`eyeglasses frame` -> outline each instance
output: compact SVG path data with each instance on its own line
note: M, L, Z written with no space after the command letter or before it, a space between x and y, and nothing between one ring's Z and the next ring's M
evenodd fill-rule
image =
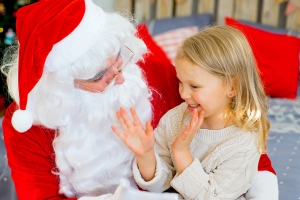
M102 92L98 90L91 88L83 84L78 82L75 80L74 82L75 86L78 86L92 91L97 93L101 93L101 94L105 93L107 89L111 87L113 85L114 85L116 79L119 75L123 73L124 70L132 60L135 54L136 53L132 50L126 45L124 45L132 54L130 58L125 65L122 66L121 69L118 69L118 73L114 75L114 76L110 83L104 88ZM114 65L114 64L108 68L106 72L101 76L104 76Z

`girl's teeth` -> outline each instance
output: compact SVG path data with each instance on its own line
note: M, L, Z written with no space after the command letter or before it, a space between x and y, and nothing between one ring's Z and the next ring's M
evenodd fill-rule
M197 107L199 105L189 105L192 107Z

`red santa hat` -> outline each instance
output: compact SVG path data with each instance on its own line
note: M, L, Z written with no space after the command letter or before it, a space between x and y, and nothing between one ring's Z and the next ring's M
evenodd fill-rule
M19 109L13 114L12 121L13 127L19 132L25 132L32 126L33 122L32 114L26 110L28 98L28 95L38 82L44 73L57 71L69 65L85 53L95 42L104 28L106 17L102 9L94 4L91 0L41 0L41 1L24 7L19 10L17 14L16 29L19 42L18 71L19 103Z

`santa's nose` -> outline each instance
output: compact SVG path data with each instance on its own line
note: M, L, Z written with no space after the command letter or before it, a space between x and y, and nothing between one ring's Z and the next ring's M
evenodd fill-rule
M122 73L120 73L117 77L115 81L115 84L123 84L125 81L125 79Z

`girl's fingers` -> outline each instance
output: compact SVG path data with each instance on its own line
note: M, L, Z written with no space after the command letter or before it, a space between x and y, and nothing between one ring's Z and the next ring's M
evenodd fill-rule
M197 113L197 110L195 109L193 109L192 114L191 121L190 122L191 130L196 131L197 127L197 125L199 121Z
M183 139L187 138L189 134L190 126L191 125L186 125L183 131L180 135L182 138L183 136Z
M130 108L130 111L132 115L134 123L134 126L142 126L142 124L134 108Z
M198 130L200 128L204 120L204 111L201 111L198 115L198 120L199 118L198 123Z
M114 133L123 140L124 138L124 134L120 131L114 126L112 125L111 127Z
M147 121L146 124L146 134L149 136L153 136L154 138L153 128L150 121Z
M120 108L120 114L123 119L124 123L128 126L126 127L132 127L133 125L132 121L128 115L125 109L124 108Z
M123 129L123 130L127 129L127 125L124 120L120 113L120 111L117 111L116 114L118 121Z
M196 109L194 109L192 114L192 118L190 124L192 128L193 131L198 131L196 130L200 129L201 126L203 122L204 118L204 111L200 111L199 114Z

